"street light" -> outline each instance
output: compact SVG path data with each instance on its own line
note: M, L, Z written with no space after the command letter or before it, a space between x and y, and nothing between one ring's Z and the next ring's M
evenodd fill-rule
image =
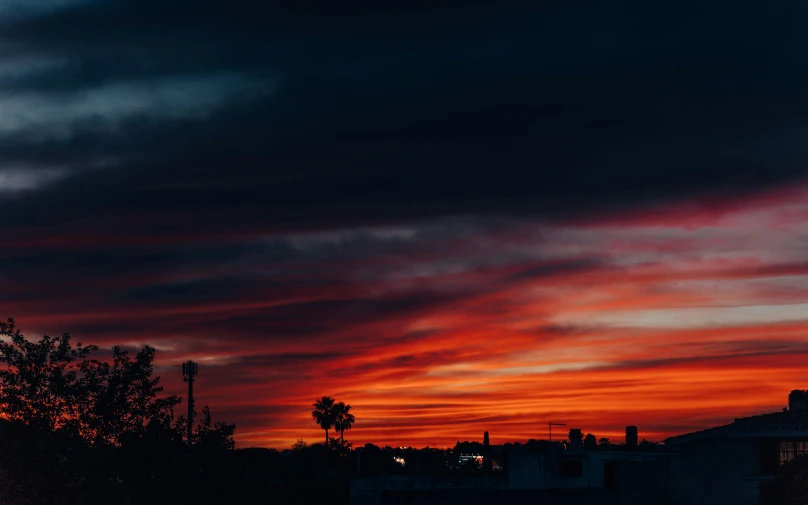
M548 423L549 431L549 441L551 446L552 440L552 427L555 426L566 426L566 424L564 423L556 423L550 422Z

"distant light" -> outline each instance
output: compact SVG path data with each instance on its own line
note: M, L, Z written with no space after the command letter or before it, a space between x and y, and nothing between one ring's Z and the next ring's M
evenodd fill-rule
M403 467L405 466L405 462L404 458L398 457L393 457L393 460L398 463Z

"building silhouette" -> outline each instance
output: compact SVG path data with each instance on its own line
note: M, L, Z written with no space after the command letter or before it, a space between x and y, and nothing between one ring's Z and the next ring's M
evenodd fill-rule
M626 445L627 449L636 449L638 446L638 428L635 426L626 426Z
M642 450L638 447L629 450L627 445L614 445L607 449L585 450L582 446L582 430L574 429L570 431L571 441L538 442L525 444L483 445L487 461L497 462L492 467L484 466L479 474L461 474L426 472L414 472L404 475L379 475L355 480L351 489L352 503L356 505L373 505L407 503L431 504L476 503L540 503L550 505L669 505L669 453L659 450ZM465 462L476 455L460 454L458 460Z
M759 503L760 486L773 478L781 465L803 455L808 456L808 392L794 389L788 397L789 403L784 411L735 419L729 424L668 438L663 445L640 442L637 425L626 426L624 444L584 448L581 443L582 429L569 430L569 441L531 441L525 444L490 445L487 431L483 436L484 460L496 463L492 466L484 465L479 473L428 472L356 478L351 488L352 504L359 505L418 503L422 505L459 503L468 504L485 503L567 505L751 505ZM474 458L480 456L463 454L459 457Z
M780 465L802 455L808 455L808 411L805 391L795 390L789 396L789 407L779 412L735 419L734 423L669 438L664 443L676 452L671 461L672 496L674 503L698 505L733 505L741 503L758 503L761 485L772 478Z

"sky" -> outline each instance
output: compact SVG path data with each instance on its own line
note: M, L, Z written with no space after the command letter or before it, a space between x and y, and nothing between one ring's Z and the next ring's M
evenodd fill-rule
M736 417L781 410L791 389L808 388L808 65L808 5L797 0L687 2L501 1L284 2L189 0L0 0L0 317L13 317L28 338L67 332L86 344L156 347L156 369L168 393L183 394L180 362L198 361L197 402L210 405L214 418L237 424L237 446L289 447L298 438L317 443L324 435L309 417L314 399L327 394L352 405L357 422L346 438L360 444L442 446L491 434L492 444L546 437L550 421L622 442L625 425L638 425L640 437L653 440L730 422Z

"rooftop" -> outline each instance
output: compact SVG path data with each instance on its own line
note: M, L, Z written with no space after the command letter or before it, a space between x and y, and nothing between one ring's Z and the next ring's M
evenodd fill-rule
M808 438L808 412L785 411L740 418L736 418L733 423L677 436L671 437L665 440L665 444L669 446L690 443L710 438L724 436L732 438L765 438L769 437L788 438L793 437Z

